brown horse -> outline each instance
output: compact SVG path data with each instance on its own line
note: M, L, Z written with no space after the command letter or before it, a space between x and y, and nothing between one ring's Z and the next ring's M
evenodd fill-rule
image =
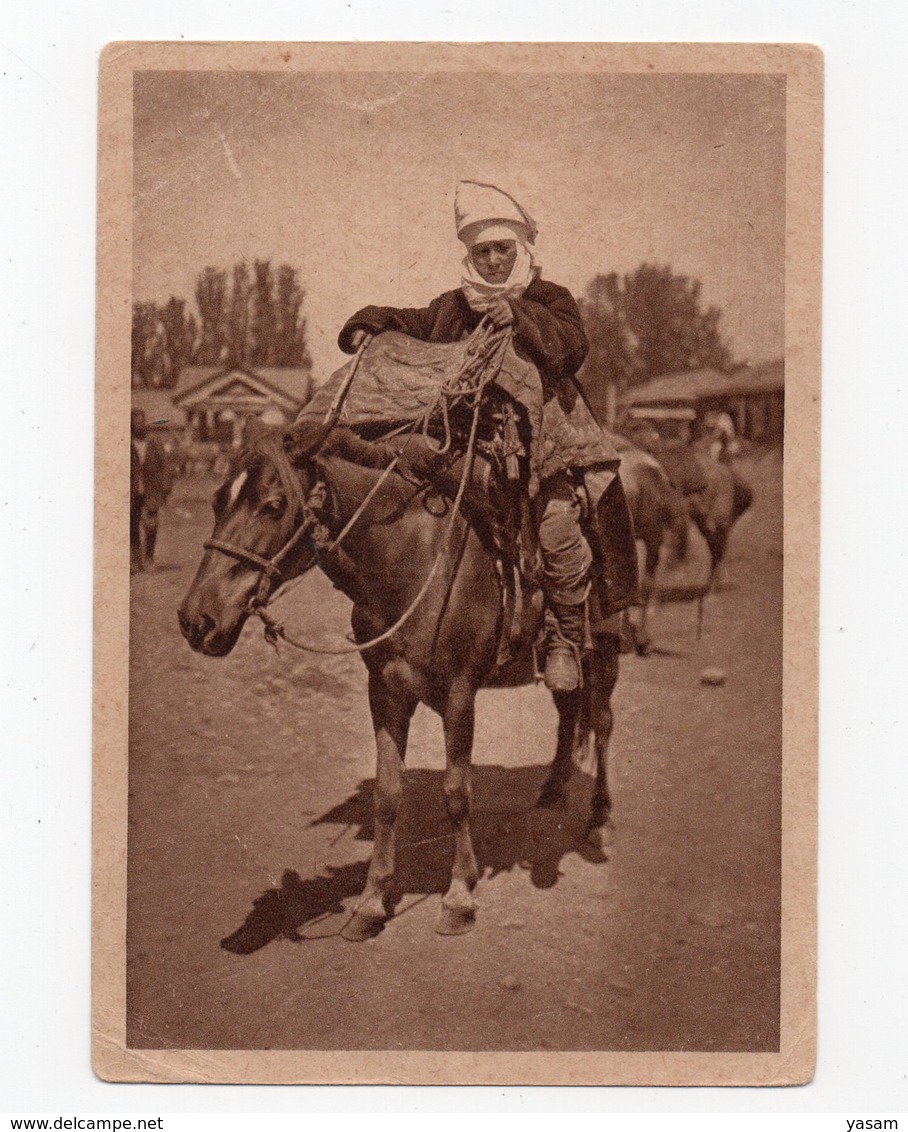
M655 580L663 547L667 548L674 561L681 562L686 558L688 546L688 508L683 497L672 486L665 470L656 458L621 437L614 437L614 441L621 455L620 475L633 522L636 539L643 547L640 592L640 616L637 622L628 621L635 651L642 656L648 655L652 646L648 625L649 612L656 589Z
M409 723L419 701L442 717L446 755L443 792L454 835L453 868L437 929L441 934L459 934L472 929L477 908L473 893L479 874L470 831L471 767L476 692L493 677L503 624L502 593L494 547L468 515L436 504L426 490L393 472L378 486L381 472L350 459L352 436L344 429L296 431L260 438L242 457L232 477L215 493L215 530L179 612L181 631L194 649L214 658L230 653L250 612L278 585L317 565L352 601L353 639L362 646L394 627L425 588L412 614L386 640L361 652L368 671L368 694L376 741L375 840L365 888L343 935L357 941L376 934L388 916L395 862L395 823L400 802ZM601 845L610 825L611 802L606 775L607 746L612 727L611 696L617 679L619 638L610 633L595 637L596 648L584 657L584 683L579 691L555 696L559 719L556 754L538 804L563 804L574 751L589 742L596 767L589 822L589 841ZM380 487L335 549L328 549L375 486Z
M640 421L629 421L624 424L624 433L619 442L619 447L623 454L626 446L654 457L662 466L674 491L683 497L692 520L706 542L710 557L710 573L705 593L710 591L725 555L732 527L754 502L752 489L727 459L716 459L711 453L711 438L704 437L689 444L679 444L664 440L652 426Z
M711 567L708 588L712 588L716 575L725 555L731 530L740 517L749 509L753 501L753 490L728 461L712 458L705 440L691 445L689 451L699 467L705 485L702 490L686 497L691 518L705 539L709 550Z

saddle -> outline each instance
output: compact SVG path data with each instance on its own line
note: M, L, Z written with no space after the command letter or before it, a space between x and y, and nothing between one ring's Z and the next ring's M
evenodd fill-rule
M544 456L540 442L544 409L539 371L508 348L497 355L495 373L485 389L469 473L461 501L462 510L494 554L501 583L503 611L498 666L503 669L517 656L525 655L538 634L544 610L541 558L538 541L538 492ZM457 496L465 470L466 437L470 429L470 407L454 399L440 411L439 390L473 363L475 342L427 343L391 331L378 337L363 356L339 417L345 458L372 467L385 467L396 458L398 471L421 491L426 508L439 515ZM615 461L575 471L574 485L582 504L583 528L594 557L588 621L590 635L617 631L615 615L637 601L637 562L632 523ZM349 363L325 384L302 410L296 423L323 421L353 364Z

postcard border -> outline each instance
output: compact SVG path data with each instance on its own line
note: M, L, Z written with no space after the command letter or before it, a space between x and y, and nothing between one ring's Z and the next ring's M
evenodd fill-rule
M406 1084L786 1085L804 1083L813 1076L816 1046L817 723L818 636L820 348L823 56L816 46L800 44L727 44L165 43L111 43L101 55L99 115L95 533L92 973L94 1070L104 1080L127 1082ZM773 73L787 76L785 361L786 369L783 697L782 940L781 1037L779 1053L589 1052L491 1053L487 1052L138 1050L126 1049L126 884L129 547L126 535L129 484L128 443L130 350L132 158L131 78L139 70L264 70L281 72L337 70L401 70L666 73Z

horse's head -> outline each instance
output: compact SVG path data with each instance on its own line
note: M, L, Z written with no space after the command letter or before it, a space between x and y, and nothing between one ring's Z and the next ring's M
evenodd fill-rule
M281 583L306 571L314 564L316 551L309 529L294 539L302 524L312 526L317 518L313 493L319 476L312 458L324 442L325 430L316 427L265 434L243 453L226 482L216 492L213 501L215 525L195 577L177 613L182 633L193 649L212 657L223 657L233 649L256 598L262 600Z

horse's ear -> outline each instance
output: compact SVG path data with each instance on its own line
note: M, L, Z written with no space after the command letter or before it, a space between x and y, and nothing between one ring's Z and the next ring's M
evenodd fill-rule
M321 421L311 420L304 420L295 424L285 435L283 443L286 454L291 463L296 466L315 455L323 445L331 428Z

